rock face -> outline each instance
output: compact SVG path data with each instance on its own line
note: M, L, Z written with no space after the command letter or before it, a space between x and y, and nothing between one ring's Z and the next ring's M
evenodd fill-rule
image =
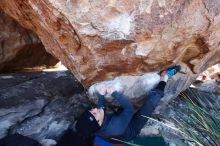
M194 82L192 86L193 86L199 90L201 91L214 93L216 94L220 94L220 64L216 64L216 65L209 68L199 76L195 82Z
M0 72L13 71L11 70L21 69L25 67L43 66L53 66L59 61L51 55L45 51L45 49L43 45L37 36L37 35L30 31L25 29L16 22L10 17L1 11L0 12Z
M188 77L184 85L189 84L194 76L220 60L219 35L220 37L220 4L219 0L180 0L176 1L164 0L123 0L119 1L113 0L96 1L92 0L75 1L53 0L44 1L28 0L19 1L15 0L1 0L0 5L0 9L18 21L23 26L36 32L46 48L46 50L63 62L83 85L86 87L98 81L105 80L121 75L139 75L151 71L156 71L175 64L180 64L186 67Z
M16 132L33 138L37 140L42 143L48 142L48 139L52 139L55 140L61 136L62 132L71 126L76 117L89 106L88 99L83 92L84 90L82 86L70 73L66 71L60 72L34 73L1 74L0 77L0 139L7 135L7 134L11 134Z

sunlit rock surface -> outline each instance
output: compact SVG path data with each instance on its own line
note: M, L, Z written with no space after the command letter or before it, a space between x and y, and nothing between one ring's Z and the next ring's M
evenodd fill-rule
M219 63L215 65L210 67L205 71L201 74L200 75L196 80L191 86L195 88L196 88L201 91L210 92L218 94L220 94L220 63Z
M174 64L182 64L185 68L187 77L180 85L182 89L188 87L196 75L220 60L219 35L220 37L220 2L217 0L180 0L176 1L172 0L122 0L118 1L114 0L108 0L98 1L90 0L76 1L50 0L46 1L28 0L19 1L15 0L0 0L0 9L18 21L23 26L32 30L37 34L46 48L46 50L59 59L75 76L86 87L94 83L122 75L138 75L153 71L158 71Z
M43 66L53 66L59 61L51 55L45 51L45 49L43 45L39 39L36 34L35 34L29 30L25 29L12 19L12 18L1 11L0 12L0 72L4 72L8 71L17 70L27 67Z
M137 106L137 110L138 109L146 98L146 96L150 90L156 87L160 80L160 75L156 72L151 72L145 74L141 76L120 76L114 79L115 80L110 80L102 82L99 82L91 86L88 91L90 99L96 103L97 103L97 98L96 100L95 92L100 92L101 94L104 90L106 98L110 103L113 101L111 95L107 93L108 88L112 88L117 91L122 92L126 97L130 99L133 104L133 105ZM161 105L166 105L182 91L183 87L182 85L185 84L186 81L188 77L186 74L181 73L177 73L176 75L169 79L165 88L165 96L162 100Z

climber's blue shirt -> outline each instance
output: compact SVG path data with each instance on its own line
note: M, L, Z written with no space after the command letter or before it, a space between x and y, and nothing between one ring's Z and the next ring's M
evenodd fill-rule
M94 144L98 145L99 146L112 146L114 145L106 141L99 137L95 137Z
M109 138L118 136L123 134L125 131L131 120L133 115L134 109L132 105L129 100L124 97L124 95L116 91L112 93L112 97L114 97L116 101L118 101L121 106L122 106L123 110L120 114L107 114L105 111L105 115L103 123L100 130L95 134L101 137L108 138ZM99 102L98 107L103 107L104 105L103 101L104 97L105 96L99 95L98 94Z

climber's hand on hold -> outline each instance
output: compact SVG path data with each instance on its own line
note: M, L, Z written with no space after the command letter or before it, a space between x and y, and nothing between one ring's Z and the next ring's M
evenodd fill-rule
M107 91L106 90L106 86L102 84L98 84L96 87L96 92L97 90L98 94L102 95L106 95Z
M108 85L107 88L107 94L111 95L115 90L116 92L116 90L114 85Z

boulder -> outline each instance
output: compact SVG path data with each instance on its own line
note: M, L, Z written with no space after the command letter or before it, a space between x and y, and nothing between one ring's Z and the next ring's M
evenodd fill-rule
M36 73L24 73L2 74L0 76L0 139L9 134L18 133L35 139L42 143L46 146L49 146L51 142L55 141L62 135L64 131L72 125L76 117L84 111L90 105L86 96L84 90L83 86L67 71L62 71L58 72Z
M215 65L210 67L197 77L196 82L195 80L191 86L192 87L196 88L201 91L208 92L208 93L211 92L217 94L219 94L220 92L220 63L219 63Z
M38 66L47 67L56 65L58 62L58 60L50 54L46 52L46 51L43 45L39 39L36 34L29 30L25 29L21 26L9 16L4 13L5 12L0 11L0 72L7 72L12 71L19 70L23 68L32 68Z

